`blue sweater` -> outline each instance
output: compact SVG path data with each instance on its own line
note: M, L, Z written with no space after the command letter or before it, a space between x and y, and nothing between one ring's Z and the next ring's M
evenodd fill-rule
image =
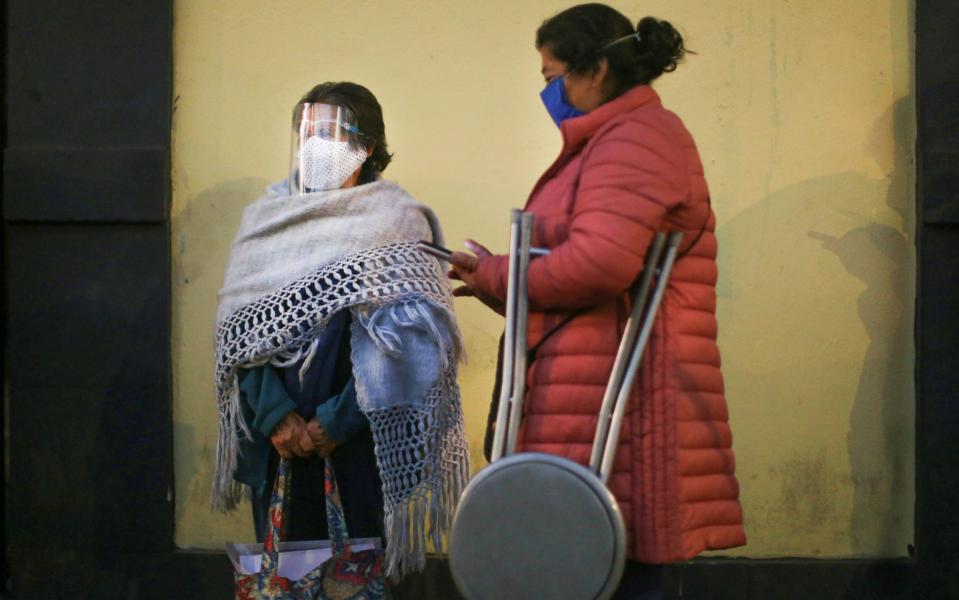
M320 337L315 356L305 373L301 385L299 375L303 360L285 369L267 365L240 371L240 389L245 419L253 435L253 440L243 440L235 479L252 487L258 496L265 494L268 475L268 459L272 446L268 436L289 411L296 411L306 420L316 417L339 448L370 424L358 407L348 354L349 320L348 311L342 311L333 317Z

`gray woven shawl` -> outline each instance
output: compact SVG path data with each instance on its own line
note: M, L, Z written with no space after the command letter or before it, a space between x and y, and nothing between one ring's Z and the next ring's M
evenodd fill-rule
M223 512L235 508L242 495L242 486L233 480L241 436L251 437L240 406L237 370L267 364L289 366L305 356L310 363L318 337L334 313L347 308L353 313L352 358L358 404L371 423L377 461L383 483L387 574L399 574L424 567L428 538L438 550L470 470L455 368L463 351L453 311L449 284L442 263L414 249L416 240L444 241L435 215L393 182L383 180L357 187L290 197L284 181L269 187L265 195L245 209L237 237L233 243L218 306L216 338L216 385L219 414L219 431L211 506Z

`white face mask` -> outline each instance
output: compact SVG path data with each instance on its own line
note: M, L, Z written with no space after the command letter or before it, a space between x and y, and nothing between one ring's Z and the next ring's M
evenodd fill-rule
M340 189L350 176L363 165L367 158L367 151L361 147L351 147L350 142L326 140L316 136L312 136L307 139L302 148L300 159L301 173L303 185L310 191L316 191Z

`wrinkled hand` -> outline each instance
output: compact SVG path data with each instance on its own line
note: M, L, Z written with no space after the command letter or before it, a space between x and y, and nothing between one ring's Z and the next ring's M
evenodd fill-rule
M457 297L475 297L489 307L496 311L501 311L504 303L497 298L478 290L476 272L481 258L492 256L488 249L473 240L467 240L465 244L476 256L461 252L453 252L451 259L451 269L448 274L450 279L462 281L464 285L453 290L453 295Z
M307 423L306 428L311 440L314 445L316 453L320 456L325 458L331 454L335 449L337 445L329 436L318 419L314 417Z
M287 459L297 457L308 457L316 448L308 433L306 423L298 413L291 411L276 426L270 436L271 442L281 457Z

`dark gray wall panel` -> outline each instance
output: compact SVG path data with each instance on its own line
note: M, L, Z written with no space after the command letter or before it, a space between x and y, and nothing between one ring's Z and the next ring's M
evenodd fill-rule
M9 468L11 518L7 520L15 597L160 598L183 581L172 582L170 576L193 574L193 561L173 569L173 500L169 346L169 261L167 225L47 225L21 224L7 225L7 300L10 445ZM202 583L204 572L191 579Z
M8 46L7 101L7 145L17 147L57 146L64 147L168 146L170 119L172 5L167 1L133 0L98 0L94 2L66 2L54 0L12 0L7 3Z
M74 552L44 553L34 549L13 557L13 568L30 587L21 587L15 597L25 599L166 600L230 600L234 599L232 569L229 561L223 553L190 553L174 552L152 553L92 553Z
M106 0L95 2L55 2L51 0L16 0L6 3L6 130L4 154L4 228L6 252L6 381L9 392L9 507L6 527L13 582L18 597L145 597L173 561L173 481L170 385L169 153L172 94L172 2L148 0Z
M917 162L918 229L917 234L918 281L916 327L917 354L916 485L916 556L919 586L916 598L959 598L959 422L959 224L959 53L955 42L959 24L959 3L954 0L920 0L917 4L916 34Z
M167 226L66 226L8 225L8 349L10 404L10 451L11 511L31 517L11 520L10 533L18 544L67 550L154 551L172 548L172 495L169 336L169 260L166 249Z
M957 131L955 143L952 148L943 150L925 149L921 154L918 161L919 183L919 194L922 200L921 215L923 225L959 225L959 131ZM956 101L959 102L959 88L957 86Z
M917 349L920 360L917 366L918 379L917 438L916 551L925 598L959 598L959 449L959 269L955 260L959 253L959 227L924 226L921 233L920 248Z
M72 221L113 222L144 222L163 223L167 218L169 169L167 148L9 148L4 153L4 215L7 221L67 222Z

